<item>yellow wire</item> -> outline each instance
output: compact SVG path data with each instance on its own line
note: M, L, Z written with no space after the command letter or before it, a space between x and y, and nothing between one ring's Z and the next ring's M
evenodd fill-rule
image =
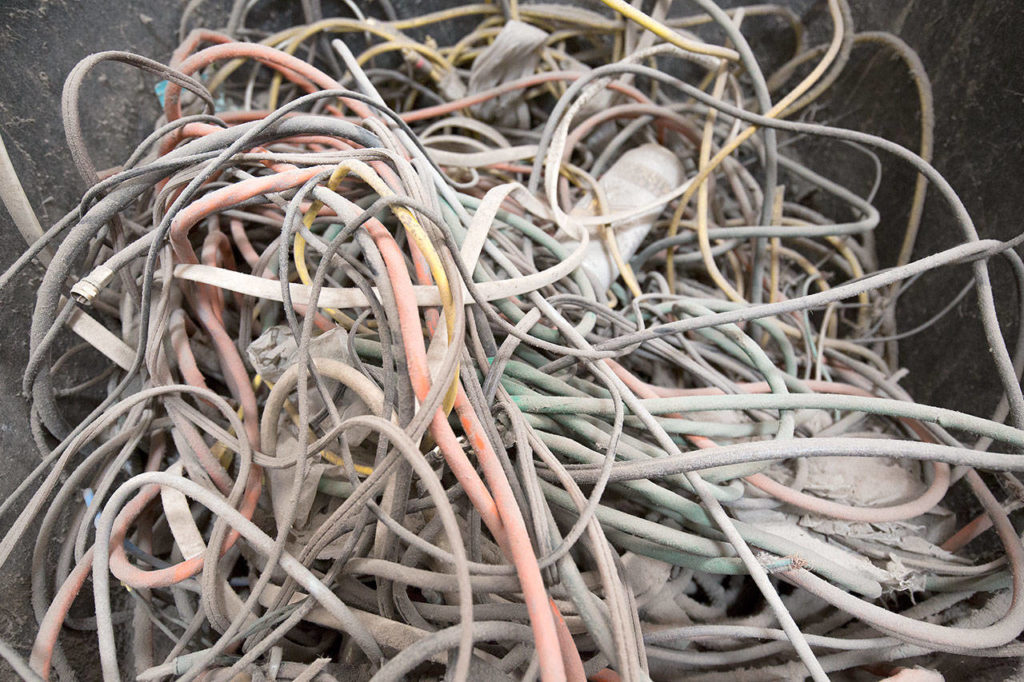
M295 26L271 35L262 40L259 44L274 47L278 46L287 41L312 29L310 36L321 30L333 30L340 33L348 32L359 33L369 32L386 40L393 40L402 36L384 23L361 22L354 19L334 18L325 20L306 26ZM226 79L246 62L249 58L238 58L228 62L209 80L208 89L211 93L221 86ZM295 44L295 50L301 42L304 38Z
M729 48L692 41L683 37L678 33L622 0L601 0L605 5L659 37L681 49L691 52L733 61L737 61L739 57L737 52Z
M491 4L476 4L461 6L426 14L420 16L388 23L387 25L398 30L404 30L412 28L417 28L432 24L473 15L484 14L490 15L499 14L500 10Z
M771 267L770 272L770 291L769 302L773 303L779 300L779 248L782 241L777 237L773 237L770 241Z
M779 264L779 249L781 245L781 238L775 237L770 241L771 255L770 284L769 302L774 302L778 300L779 294L779 281L780 277ZM776 188L771 218L773 224L781 224L783 219L783 214L785 191L785 186L781 185Z
M621 276L624 282L635 297L640 297L643 293L631 267L623 258L616 239L614 231L609 225L605 224L601 226L601 236L614 262L618 268Z
M496 36L502 29L502 25L488 26L482 24L464 36L457 42L453 45L440 51L451 64L458 64L465 60L463 55L470 46Z
M457 313L450 285L440 258L427 233L410 210L402 206L391 206L391 211L400 221L409 237L419 249L427 263L438 289L444 314L448 341L453 341ZM368 166L360 162L352 161L345 161L339 164L328 180L327 187L333 191L348 174L356 175L374 190L380 197L385 198L395 196L395 192ZM454 404L459 378L459 367L456 363L453 380L444 399L444 410L449 413ZM307 226L311 225L321 206L321 202L315 201L302 219Z
M696 221L698 242L705 266L714 283L733 301L746 302L741 293L728 282L715 265L708 234L709 184L703 181L698 188L697 195ZM699 169L705 168L709 162L714 133L714 128L717 112L714 108L709 108L703 132L699 155ZM724 64L719 68L712 92L712 97L720 98L724 90L728 73ZM666 265L668 281L672 284L675 278L674 260L670 251ZM682 206L686 198L685 193L679 205ZM738 266L733 262L734 268L738 272Z
M810 277L817 278L815 283L819 290L823 292L829 290L830 286L827 282L823 274L809 259L799 252L787 247L779 245L779 256L786 256L796 263Z
M551 72L559 70L560 68L556 58L565 53L546 46L541 53L541 59ZM561 81L546 81L544 86L552 95L556 100L563 96L568 87L566 83Z
M373 20L361 22L354 19L338 18L329 18L309 25L292 27L274 34L262 40L260 44L277 48L289 54L294 54L302 43L319 32L328 31L339 33L370 33L379 37L389 43L396 43L422 54L430 60L446 68L451 68L450 64L442 57L438 51L411 39L399 32L403 28L417 25L415 21L401 22L390 24ZM249 58L238 58L228 62L209 80L208 91L213 92L223 84L226 79L246 62ZM481 13L481 8L486 8L493 13L494 8L476 5L436 14L445 16L436 19L454 18L468 14ZM269 95L269 108L275 109L280 86L283 78L280 72L275 72L271 84ZM425 15L417 19L427 19L426 23L430 23L431 15ZM287 42L284 48L279 47Z
M430 60L435 61L447 71L453 67L437 50L412 40L397 31L392 31L376 23L362 22L346 19L326 19L303 27L288 38L288 43L282 50L292 56L306 40L321 32L341 29L353 33L353 26L360 26L360 32L368 31L385 39L384 43L371 47L360 56L360 65L377 54L407 48L421 54ZM268 107L275 110L283 77L280 71L274 72L268 94Z
M797 263L797 265L807 273L809 277L816 278L816 284L819 290L823 292L831 288L827 282L823 273L807 258L797 251L780 245L778 249L780 255L785 256ZM833 328L831 331L834 336L837 332L835 319L833 321Z
M875 43L890 49L903 60L915 85L921 116L921 129L919 155L927 161L931 160L933 152L934 107L930 80L918 55L909 46L896 36L878 32L867 32L854 35L853 40L854 45ZM897 267L906 264L911 257L921 219L928 182L923 175L917 174L907 226L896 263ZM808 50L789 62L786 69L770 79L769 88L773 82L789 76L795 68L824 51L825 46L819 46Z
M211 453L221 464L226 470L230 466L233 459L233 452L224 442L218 441L211 447ZM244 414L243 408L239 407L236 412L239 419L243 419ZM229 429L229 433L234 436L236 433L233 427Z
M840 238L833 236L824 237L836 250L845 261L850 265L851 273L854 278L864 277L865 271L857 256ZM870 298L868 292L861 292L857 297L861 305L858 315L858 325L866 325L869 314ZM811 226L809 222L796 218L784 217L777 221L777 224L792 226ZM787 253L797 254L795 251L787 250ZM810 270L804 267L805 271L812 274Z
M454 329L457 314L451 289L441 260L424 228L419 223L412 211L403 206L395 205L391 210L401 223L409 236L423 254L438 288L445 316L449 340L454 340ZM348 173L352 173L368 184L381 198L388 198L396 195L382 179L367 166L342 162L328 180L328 188L334 190L341 181Z
M781 238L774 237L770 239L769 302L773 303L779 300L780 296L779 286L780 282L780 270L779 249L781 245ZM780 185L776 189L771 217L772 224L781 224L785 191L785 186ZM761 337L761 345L766 347L771 337L765 330ZM756 282L753 286L758 286Z
M294 242L294 259L297 273L301 282L307 286L311 285L312 280L309 273L305 257L306 241L301 234L296 234ZM324 311L347 330L351 330L355 324L355 320L338 310L325 307ZM363 331L370 331L367 327L363 326Z
M799 17L788 8L777 5L766 4L764 5L749 5L741 8L745 16L749 17L754 16L777 15L783 18L789 25L794 34L794 40L798 49L802 44L804 27ZM707 14L665 19L665 24L672 28L690 28L711 23L714 19ZM723 11L731 17L739 10L735 9L727 9Z
M894 51L904 62L917 89L921 118L919 155L927 161L931 161L933 150L934 126L934 111L931 84L922 62L916 52L899 38L890 34L878 32L867 32L854 35L852 44L877 43ZM906 264L912 256L922 217L928 182L922 174L917 174L912 201L903 239L896 262L897 266ZM794 58L769 79L769 89L782 84L799 65L821 53L826 48L819 46L808 50ZM889 287L890 296L894 295L900 285L896 283ZM893 353L894 345L889 341L889 352Z
M822 59L811 72L790 92L763 115L768 118L775 118L783 112L818 80L825 72L840 50L845 29L841 13L837 0L829 0L830 13L835 28L832 41ZM706 182L711 173L759 129L757 125L751 125L725 144L706 165L702 164L697 174L681 198L669 227L668 236L673 237L677 232L678 224L688 203ZM710 252L710 244L705 233L702 239L698 230L699 241L703 258L710 276L731 299L742 303L742 299L734 298L735 292L719 271ZM674 288L674 275L669 259L667 273L670 286ZM720 285L726 283L727 288Z
M612 62L617 62L622 59L624 50L624 37L623 32L619 31L613 35Z
M364 65L373 57L393 51L410 52L422 55L434 63L429 72L432 80L439 82L445 73L453 68L451 62L437 51L420 43L409 41L392 41L370 47L358 56L357 61L360 65ZM434 65L442 67L442 72L437 70Z
M854 278L858 278L863 277L865 273L861 264L855 253L839 238L834 236L829 236L825 238L849 264ZM861 306L858 312L858 326L862 327L866 327L870 312L870 300L868 292L861 292L858 297Z
M633 270L623 257L617 243L615 232L608 223L599 225L600 235L624 282L634 296L639 297L643 293ZM566 169L566 174L570 181L583 189L580 179L584 180L590 185L592 196L590 209L596 208L598 216L610 213L607 203L607 198L603 189L591 174L576 166L570 166Z
M730 266L733 270L735 279L735 290L739 298L745 300L744 292L743 273L739 259L734 250L729 250L724 254Z

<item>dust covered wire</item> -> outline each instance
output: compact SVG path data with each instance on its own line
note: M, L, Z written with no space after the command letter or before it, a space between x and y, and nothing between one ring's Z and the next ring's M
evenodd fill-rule
M115 51L88 57L68 77L63 100L75 163L89 187L73 210L42 232L10 163L0 166L4 201L31 245L0 279L6 289L34 258L48 267L36 298L24 384L41 463L6 501L0 564L33 539L32 606L39 626L31 652L0 645L0 654L26 679L74 676L60 643L64 628L96 630L104 678L404 679L646 679L813 676L864 665L895 676L900 660L942 651L981 656L1020 656L1023 559L1011 519L1020 506L1012 492L1000 502L976 470L1014 472L1021 444L1023 335L1007 346L1000 333L986 264L1005 257L1024 296L1024 270L1011 242L981 241L954 190L930 164L934 115L928 79L912 50L885 34L855 32L845 1L829 1L830 41L798 51L777 73L763 73L746 36L749 23L775 14L802 37L805 27L782 7L758 6L725 11L703 0L699 16L676 18L609 1L609 12L519 3L469 5L401 19L384 3L378 17L325 17L319 2L303 3L304 24L262 34L249 26L252 3L236 2L224 31L199 26L186 35L166 65ZM905 334L923 333L957 301L940 302L928 325L896 330L895 301L925 272L967 268L1005 394L991 420L917 403L899 386L893 345ZM893 50L906 64L922 106L919 154L872 135L792 118L832 91L854 48ZM79 117L91 67L109 59L162 77L163 117L121 167L96 170ZM909 164L919 175L897 266L880 271L871 233L881 218L869 201L788 153L794 137L843 140L851 151ZM964 233L960 245L911 261L927 184L945 201ZM976 519L958 519L942 503L962 480L985 509ZM849 208L835 217L794 199L817 187ZM994 527L1004 551L980 561L964 545ZM454 21L469 29L445 46L423 32ZM715 45L689 29L717 23L729 42ZM90 579L95 617L71 615ZM918 604L896 613L887 605L912 592ZM98 368L84 380L69 369L78 361Z

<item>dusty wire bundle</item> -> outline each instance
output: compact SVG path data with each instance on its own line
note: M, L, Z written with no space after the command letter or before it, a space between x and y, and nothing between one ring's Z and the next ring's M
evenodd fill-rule
M1020 501L999 502L976 470L1024 470L1017 451L1024 447L1020 339L1010 354L999 332L985 263L995 255L1009 259L1021 288L1024 269L1011 244L979 239L957 195L927 163L931 145L930 86L912 51L892 36L854 32L844 1L829 1L834 36L826 46L803 49L801 23L784 9L766 5L726 13L704 0L701 15L668 21L661 1L649 16L618 0L604 0L616 13L543 5L471 5L400 21L384 2L385 19L323 18L319 3L303 3L308 23L267 36L245 27L251 3L236 2L225 31L186 31L168 66L116 51L87 58L67 79L63 101L69 145L89 190L76 208L42 235L10 171L4 174L4 200L32 245L0 281L4 286L35 258L48 266L38 293L24 382L42 463L1 508L12 519L0 546L0 563L28 542L34 520L33 604L40 628L28 657L3 644L0 653L25 678L74 677L58 643L62 627L95 629L104 678L169 679L793 679L864 667L888 676L901 660L941 651L988 657L1024 654L1024 549L1008 517ZM921 272L966 263L974 269L974 291L1005 392L996 416L986 419L914 403L894 377L894 300ZM871 135L795 121L793 115L827 91L859 41L895 50L914 74L923 107L921 156ZM870 236L879 216L867 200L781 153L779 133L846 140L854 153L881 151L921 173L898 266L879 271ZM165 118L120 168L97 172L78 121L78 93L90 68L109 59L159 74ZM766 78L743 37L742 21L755 14L778 14L794 27L799 49L791 61ZM928 182L961 221L962 245L911 260ZM962 479L986 513L960 527L940 503ZM787 198L793 186L815 186L847 206L832 218ZM956 552L992 527L1006 553L977 565ZM443 21L478 21L457 44L440 48L421 31ZM65 368L100 351L105 365L84 383L67 385ZM95 401L87 418L70 424L65 400L82 395ZM729 44L707 44L688 30L717 22ZM92 591L95 619L69 615L82 590ZM697 84L675 76L684 62L703 73ZM864 486L853 462L889 487ZM907 593L915 605L890 610Z

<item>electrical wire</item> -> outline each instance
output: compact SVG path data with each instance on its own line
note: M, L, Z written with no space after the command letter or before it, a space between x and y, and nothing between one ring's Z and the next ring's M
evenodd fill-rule
M608 11L520 2L468 5L403 19L384 1L381 20L348 3L352 18L326 16L320 2L302 2L302 25L253 27L252 1L235 0L224 30L196 26L198 1L185 7L180 44L166 65L119 51L86 57L68 76L62 97L68 145L87 191L61 219L43 231L1 143L0 192L29 248L0 278L4 290L38 260L46 269L36 294L23 384L42 461L1 506L0 566L30 540L35 641L27 653L0 641L0 655L25 679L75 678L62 646L67 628L94 630L103 679L540 679L545 681L812 678L943 652L982 657L1020 656L1024 554L1014 527L1024 438L1024 331L1009 345L1002 336L987 267L993 256L1009 259L1019 302L1024 300L1024 271L1012 241L981 240L955 190L931 164L935 112L928 77L913 50L892 35L854 30L846 1L828 0L831 39L805 49L803 22L784 6L760 5L729 10L698 0L702 15L667 19L668 5L602 0ZM916 402L899 385L897 341L931 329L972 290L1003 394L992 418ZM833 98L856 45L894 50L915 80L922 114L919 154L874 135L813 123L808 104ZM98 170L89 154L83 85L90 68L113 59L160 77L163 116L120 167ZM917 177L901 248L883 270L872 232L882 219L871 202L790 153L824 138L871 159L878 178L890 157L912 166ZM925 273L971 270L971 281L924 324L900 332L896 307L901 293ZM933 254L914 253L929 184L962 228L961 242ZM798 50L777 72L766 75L745 35L744 20L769 15ZM963 482L985 513L950 525L949 492ZM842 208L830 216L801 200L807 187L827 193ZM978 557L967 544L993 528L1002 553ZM460 40L442 46L425 31L449 21L460 25ZM1010 493L1000 501L979 471L1003 472ZM711 24L720 29L721 45L687 32ZM94 617L77 616L90 591Z

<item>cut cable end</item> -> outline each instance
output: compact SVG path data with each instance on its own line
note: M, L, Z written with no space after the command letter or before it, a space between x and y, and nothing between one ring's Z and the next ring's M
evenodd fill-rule
M88 306L112 277L115 271L104 265L101 265L93 270L87 277L81 280L74 285L71 290L71 295L79 304Z

